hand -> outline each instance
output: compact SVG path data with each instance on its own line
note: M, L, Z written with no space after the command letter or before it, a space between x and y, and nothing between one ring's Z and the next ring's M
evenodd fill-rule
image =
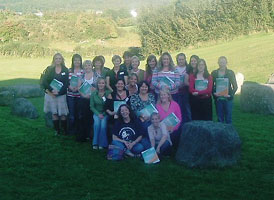
M192 95L197 96L198 94L198 92L193 92Z
M174 129L175 128L171 126L167 126L167 129L169 133L172 133Z
M100 119L103 119L104 117L104 115L102 114L100 114L98 115Z
M128 144L128 149L131 150L135 144L135 142L132 142Z
M118 119L119 117L116 113L114 116L114 119Z
M229 95L224 95L224 97L229 98L231 96Z
M58 95L58 91L56 90L52 90L51 94L52 93L54 95Z
M217 93L214 93L214 96L219 97L221 96Z
M156 150L157 154L160 154L160 148L157 147Z

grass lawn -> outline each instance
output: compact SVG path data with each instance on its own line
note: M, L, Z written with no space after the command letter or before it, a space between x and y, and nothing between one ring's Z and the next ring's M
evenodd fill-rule
M40 116L37 120L30 120L12 116L9 107L0 107L0 200L20 199L25 200L56 200L125 199L183 199L218 199L269 200L274 199L274 116L267 116L240 112L239 96L236 96L234 102L233 121L243 143L242 148L242 159L238 165L230 168L218 169L190 169L176 164L173 158L166 158L156 165L145 165L140 159L127 159L121 162L106 161L106 152L94 151L88 143L80 144L76 142L72 136L54 136L54 131L45 127L42 112L43 98L34 98L30 99L39 110ZM243 37L233 41L203 48L185 50L189 58L192 53L200 55L207 60L210 70L215 69L217 58L221 55L227 55L232 69L236 72L242 72L248 80L264 82L270 73L274 71L273 64L274 34L258 34L248 37ZM28 59L0 58L0 85L7 85L25 82L36 82L42 69L50 63L50 58L40 59Z

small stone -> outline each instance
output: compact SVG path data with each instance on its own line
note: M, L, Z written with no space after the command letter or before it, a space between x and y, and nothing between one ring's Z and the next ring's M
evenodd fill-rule
M39 117L37 110L32 103L28 100L24 98L17 98L17 100L16 98L11 106L11 112L14 116L15 115L27 118L34 119Z

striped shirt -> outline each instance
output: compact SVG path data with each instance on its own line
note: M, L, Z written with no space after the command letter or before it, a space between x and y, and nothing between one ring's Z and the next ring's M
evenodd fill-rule
M84 71L82 68L80 71L81 72L73 73L71 67L69 70L69 82L70 82L72 75L76 76L80 79L83 77ZM67 96L80 98L80 93L78 91L76 92L71 91L68 87L67 94Z
M159 94L160 89L165 86L162 80L166 77L172 80L173 82L168 86L171 94L175 94L178 93L178 89L180 85L180 76L178 72L176 71L171 71L165 72L161 71L159 72L154 72L152 76L152 85L154 86L155 90L156 93Z

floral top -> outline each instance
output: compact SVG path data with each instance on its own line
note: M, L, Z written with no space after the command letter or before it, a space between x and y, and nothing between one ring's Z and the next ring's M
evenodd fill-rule
M131 96L130 101L130 105L132 109L138 117L140 115L139 111L140 111L144 108L146 108L144 107L150 104L150 103L155 106L156 103L154 95L150 93L148 93L148 99L147 101L143 101L140 97L139 94L135 94Z

